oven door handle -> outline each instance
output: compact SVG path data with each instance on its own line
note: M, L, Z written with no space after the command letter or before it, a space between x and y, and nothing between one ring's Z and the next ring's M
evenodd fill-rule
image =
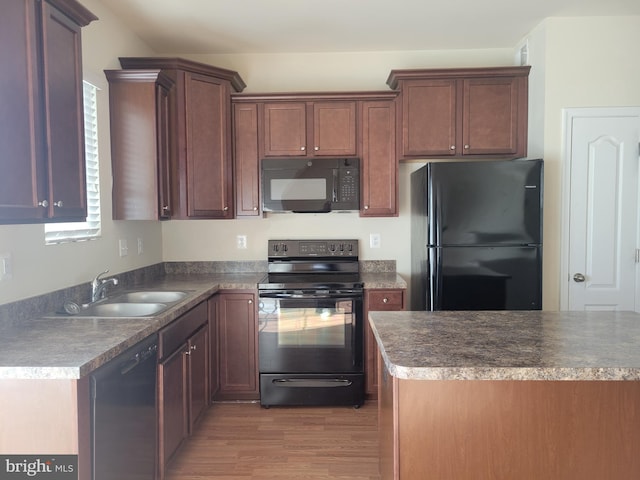
M317 291L315 292L306 292L302 293L298 292L259 292L259 298L274 298L307 299L356 299L357 295L355 292L333 292Z

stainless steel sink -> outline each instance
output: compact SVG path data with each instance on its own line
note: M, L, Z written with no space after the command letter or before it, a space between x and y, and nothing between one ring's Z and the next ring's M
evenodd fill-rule
M165 303L119 302L108 302L92 305L80 312L78 316L113 317L131 317L148 316L156 314L169 307Z
M128 303L132 302L153 303L158 303L175 302L180 300L187 296L187 293L182 291L163 291L138 291L126 293L113 298L114 302L119 302Z
M100 317L107 318L130 317L139 317L152 316L162 312L189 295L190 291L154 290L137 290L114 295L113 297L108 297L95 303L92 303L80 306L72 302L65 303L66 316L83 317ZM67 308L68 305L74 308ZM59 312L56 316L60 316Z

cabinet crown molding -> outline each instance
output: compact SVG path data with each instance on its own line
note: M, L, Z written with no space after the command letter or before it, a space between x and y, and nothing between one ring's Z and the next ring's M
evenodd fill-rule
M119 60L123 69L176 69L210 76L229 81L234 91L239 92L243 91L246 85L238 73L234 71L177 57L120 57Z
M503 76L507 77L522 76L528 76L531 66L512 66L510 67L490 67L468 68L452 68L430 69L406 69L392 70L386 82L389 87L394 90L398 89L399 82L403 80L409 80L420 79L418 80L445 78L449 79L456 78L467 78L498 77Z
M73 20L77 24L82 27L83 27L94 21L98 20L98 17L91 12L78 2L75 0L45 0L58 9Z
M175 82L169 76L165 74L159 69L151 69L147 70L104 70L105 75L110 83L125 82L129 83L134 82L144 83L155 82L163 86L168 90L174 86Z

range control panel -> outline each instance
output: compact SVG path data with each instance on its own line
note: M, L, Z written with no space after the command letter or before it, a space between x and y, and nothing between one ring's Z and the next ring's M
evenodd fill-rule
M347 240L335 239L329 240L268 240L268 258L275 258L315 257L343 257L357 259L358 255L358 239L349 239Z

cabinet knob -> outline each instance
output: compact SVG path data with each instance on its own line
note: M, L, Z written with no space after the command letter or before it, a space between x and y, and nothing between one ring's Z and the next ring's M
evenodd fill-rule
M182 353L185 355L191 355L191 351L190 350L188 350Z
M162 205L162 210L163 212L167 212L168 214L169 210L169 206L168 205L164 205L163 207Z
M306 149L305 145L304 147L303 145L300 149L301 151L305 151Z
M52 204L56 207L58 207L62 208L63 206L63 201L57 201Z
M193 351L197 350L197 345L191 345L190 350Z
M253 211L257 211L258 209L258 207L253 207Z
M315 146L314 149L315 151L319 151L320 148L317 146Z
M450 148L450 150L455 150L456 146L455 148L455 145L451 145Z
M466 144L464 145L464 149L469 149L470 147L470 145Z
M367 206L366 204L364 207L365 210L368 210L369 208L368 204Z
M248 304L252 304L254 302L252 300L248 300Z
M389 299L385 297L386 298L383 298L382 302L386 304L387 303L389 302Z
M228 211L229 207L228 206L224 206L226 207L223 207L223 211L226 211L224 212Z
M38 205L43 207L46 208L49 206L49 202L47 200L43 200L43 201L38 202Z

